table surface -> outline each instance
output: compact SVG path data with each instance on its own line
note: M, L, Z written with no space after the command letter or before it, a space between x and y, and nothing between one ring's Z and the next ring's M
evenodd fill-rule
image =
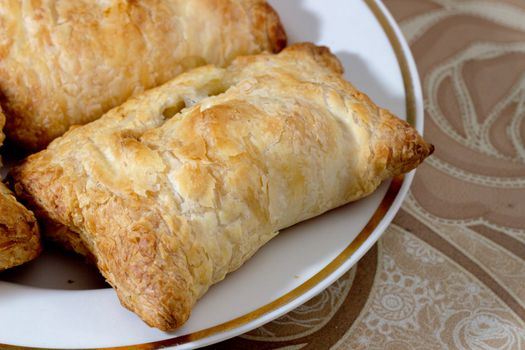
M385 349L389 350L432 349L525 349L525 0L384 0L385 4L397 20L412 49L421 77L425 102L425 137L436 146L436 153L419 168L410 193L397 217L382 238L354 268L313 300L273 322L240 337L213 346L214 349Z

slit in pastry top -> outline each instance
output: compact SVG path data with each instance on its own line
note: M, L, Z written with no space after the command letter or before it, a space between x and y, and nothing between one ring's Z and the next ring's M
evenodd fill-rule
M28 158L12 172L17 189L43 219L64 225L78 234L94 257L101 271L117 292L122 303L151 325L167 331L186 322L194 303L214 284L239 267L279 230L370 194L384 179L412 170L434 150L410 125L378 106L342 78L342 66L328 49L305 43L290 46L277 55L265 54L237 58L228 68L208 66L195 69L112 110L95 122L72 130L52 143L48 149Z

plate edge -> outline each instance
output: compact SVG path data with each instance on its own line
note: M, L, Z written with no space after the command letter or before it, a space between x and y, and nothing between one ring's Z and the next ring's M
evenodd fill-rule
M400 176L393 179L383 199L369 221L358 235L342 252L320 271L302 284L279 298L245 315L213 327L185 335L164 340L134 345L113 347L91 348L91 350L151 350L175 347L179 349L187 349L209 345L238 335L271 321L294 308L298 299L300 305L321 292L324 288L317 291L315 287L336 279L350 268L353 264L344 264L355 257L360 249L358 259L364 255L371 246L365 250L361 249L364 243L381 224L385 224L384 220L394 216L398 210L414 176L414 171L404 177ZM421 86L415 63L407 44L392 16L380 0L363 0L381 26L393 49L402 75L405 90L406 106L406 120L423 134L423 110ZM5 344L0 343L1 348L7 350L55 350L52 348L29 347ZM384 229L374 235L373 244L382 235ZM265 316L264 322L254 322Z

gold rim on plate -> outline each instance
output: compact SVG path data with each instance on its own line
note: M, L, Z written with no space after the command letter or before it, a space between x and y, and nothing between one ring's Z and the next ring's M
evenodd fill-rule
M186 344L241 327L270 313L292 302L321 283L352 257L352 256L372 234L386 214L397 196L404 181L404 176L399 176L393 179L383 199L369 221L358 235L343 251L318 273L293 290L273 301L247 314L221 324L196 332L164 340L128 346L94 348L90 350L151 350ZM394 51L402 76L405 90L406 102L406 112L407 120L411 125L415 125L416 115L416 100L413 82L413 77L409 68L409 64L395 30L384 13L375 0L364 0L384 31ZM11 345L0 343L1 348L7 350L54 350L50 348L40 348Z

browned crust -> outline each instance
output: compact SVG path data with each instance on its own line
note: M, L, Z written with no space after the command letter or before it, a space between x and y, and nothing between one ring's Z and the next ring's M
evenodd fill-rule
M252 1L247 1L242 5L248 7L247 9L252 25L252 33L255 38L255 41L263 44L262 49L269 52L278 53L287 46L287 37L283 26L277 13L266 1L258 0L250 0Z
M5 269L19 265L31 260L38 256L41 251L40 238L39 232L36 220L32 213L17 202L15 198L1 182L0 184L0 270Z
M41 250L39 230L34 214L18 203L16 199L3 183L0 182L0 270L5 269L19 265L31 260L38 256ZM0 147L4 139L4 135L2 131L5 121L5 117L0 107ZM2 166L1 157L0 159L0 167Z
M426 158L433 154L434 150L434 145L427 143L420 134L405 121L401 120L385 109L380 109L380 114L383 115L381 127L377 129L382 131L376 135L377 139L376 144L375 153L379 155L378 159L386 159L386 163L380 162L376 162L376 171L385 179L395 175L405 173L414 169ZM407 145L402 149L396 147L392 147L392 143ZM392 135L397 135L393 139ZM380 156L384 153L385 157Z
M9 101L4 101L3 104L5 113L8 117L5 129L5 133L9 140L13 142L20 150L25 155L30 154L32 150L39 150L45 148L48 144L55 136L53 133L47 132L47 129L39 125L39 122L32 118L32 116L26 112L21 113L18 111L28 111L21 106L12 107ZM32 125L29 128L28 125ZM58 129L54 129L55 132Z
M266 14L266 32L268 36L271 47L271 52L275 53L279 52L286 47L287 43L287 36L279 16L275 10L269 4L265 2L263 5L265 9L264 13Z
M148 325L167 331L181 326L189 318L194 301L191 291L192 278L188 270L188 265L186 257L180 248L179 237L173 238L160 215L154 212L144 213L143 201L139 199L134 203L124 202L120 199L114 198L99 210L102 221L119 220L123 225L100 226L97 237L91 238L96 244L97 263L101 272L115 289L123 306L139 315ZM89 239L83 235L84 240Z

